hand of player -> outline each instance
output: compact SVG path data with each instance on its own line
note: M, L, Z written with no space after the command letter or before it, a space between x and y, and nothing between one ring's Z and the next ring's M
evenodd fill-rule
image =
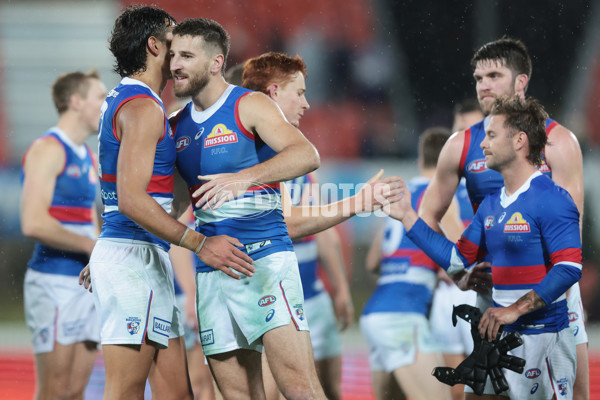
M448 274L446 271L441 268L440 268L437 273L438 280L446 283L449 285L453 285L455 284L453 280Z
M493 286L491 274L487 271L491 268L490 262L482 262L475 265L468 270L451 276L458 287L463 291L471 289L481 294L487 294Z
M411 194L407 187L405 183L402 179L398 178L397 184L397 188L398 196L397 200L383 207L383 211L391 217L400 221L403 221L406 216L410 213L414 214L416 217L416 212L413 210L411 200Z
M79 275L79 285L83 285L85 289L90 291L88 292L92 293L93 292L92 288L90 270L89 264L88 263L81 271Z
M356 213L372 212L400 199L400 194L401 178L395 176L391 176L381 179L384 172L382 168L378 173L371 178L366 183L355 196L355 209Z
M209 181L204 184L192 194L192 199L198 199L195 204L199 208L202 204L202 210L213 209L217 209L226 202L233 199L241 197L245 194L249 187L259 185L244 177L238 173L224 173L221 174L198 176L199 181Z
M520 316L514 304L508 307L491 307L487 309L481 318L478 329L482 339L486 339L490 342L496 339L500 326L509 324L515 322Z
M207 237L206 241L201 249L197 254L200 259L208 265L223 272L233 278L237 279L241 279L240 275L234 272L234 270L244 275L251 277L256 270L252 267L253 261L249 256L238 248L244 246L236 239L226 235L218 235L220 236Z
M334 310L340 331L344 331L354 320L354 309L351 297L349 292L347 288L343 289L338 289L335 294L333 299L334 303Z

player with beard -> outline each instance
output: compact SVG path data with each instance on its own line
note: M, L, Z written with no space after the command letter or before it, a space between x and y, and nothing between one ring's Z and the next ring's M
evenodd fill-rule
M423 198L419 214L434 229L439 230L439 223L449 205L462 177L466 178L467 190L475 211L486 195L502 186L502 176L497 172L487 168L484 155L480 145L485 136L485 129L489 122L489 116L466 130L455 133L447 142L441 153L435 175ZM526 47L520 40L505 37L498 40L485 44L476 51L471 61L478 99L484 114L488 115L497 97L514 95L524 98L532 73L532 63ZM583 214L583 175L582 154L577 139L568 129L548 118L545 125L549 143L544 150L540 171L550 176L559 185L567 190L572 197L581 215ZM575 284L568 292L568 300L569 312L572 316L570 324L574 334L577 346L577 377L574 390L576 399L589 399L589 372L587 348L587 334L585 330L579 285ZM461 274L455 277L460 283L462 289L478 284L477 291L483 278L481 274L489 264L482 264L472 268L470 274ZM491 295L486 298L478 295L478 304L482 310L491 305Z
M197 311L203 349L219 389L225 398L253 397L262 398L264 393L261 371L261 351L264 346L279 388L287 398L326 398L316 375L306 319L304 315L302 291L297 262L281 211L279 183L310 172L320 166L318 153L299 131L288 123L276 105L265 95L230 85L224 80L223 73L229 48L229 35L219 24L211 20L201 18L184 21L174 29L171 47L171 66L176 97L191 97L192 101L171 119L177 143L177 168L192 194L197 230L207 236L234 233L243 245L244 251L253 258L256 271L252 277L233 281L201 261L197 263Z
M206 263L238 279L232 268L244 274L253 275L252 260L236 247L242 244L232 237L220 236L207 237L190 229L169 215L173 200L175 144L163 103L159 97L169 78L169 49L174 19L163 10L152 7L131 6L116 19L110 40L110 49L116 60L115 70L123 78L119 85L109 92L102 107L99 130L99 176L104 207L102 231L90 258L90 272L94 287L95 303L101 318L101 339L106 370L105 398L133 399L142 398L148 378L154 397L162 399L193 399L186 365L181 314L175 304L172 268L167 253L171 242L193 251Z

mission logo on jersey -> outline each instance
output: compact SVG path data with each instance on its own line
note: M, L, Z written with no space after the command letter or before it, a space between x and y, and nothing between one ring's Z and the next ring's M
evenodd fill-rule
M231 130L230 130L223 124L217 124L212 130L210 134L206 138L204 144L204 148L225 144L238 142L237 134Z
M530 226L528 222L523 218L521 212L515 212L510 218L507 222L504 227L504 232L508 233L512 233L516 232L523 233L530 232Z

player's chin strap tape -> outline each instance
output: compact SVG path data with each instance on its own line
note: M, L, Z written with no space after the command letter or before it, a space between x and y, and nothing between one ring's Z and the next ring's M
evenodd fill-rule
M496 338L492 343L481 338L478 330L478 326L482 315L479 309L469 305L454 306L452 317L453 326L456 326L458 316L471 324L471 333L474 343L473 352L455 369L447 367L436 367L432 373L440 382L450 385L463 384L470 386L477 395L483 394L487 376L489 375L496 395L509 389L508 385L501 368L505 368L522 374L525 363L524 359L506 354L507 352L523 344L519 332L511 332L502 339L498 339L502 331L501 327Z

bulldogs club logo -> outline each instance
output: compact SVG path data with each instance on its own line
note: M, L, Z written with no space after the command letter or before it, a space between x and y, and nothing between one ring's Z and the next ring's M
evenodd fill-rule
M515 212L508 220L504 227L504 233L526 233L530 232L530 227L529 223L525 220L520 212Z
M486 230L487 230L491 229L494 225L495 224L495 220L493 216L490 216L486 217L484 224Z
M238 142L237 134L231 130L227 128L224 124L217 124L212 130L210 134L206 138L204 141L204 148L212 147L213 146L234 143Z
M302 304L296 304L292 307L294 307L296 316L300 321L303 321L305 317L304 315L303 306Z
M141 319L136 317L130 317L126 319L127 329L130 334L130 335L134 335L139 331L140 327Z

